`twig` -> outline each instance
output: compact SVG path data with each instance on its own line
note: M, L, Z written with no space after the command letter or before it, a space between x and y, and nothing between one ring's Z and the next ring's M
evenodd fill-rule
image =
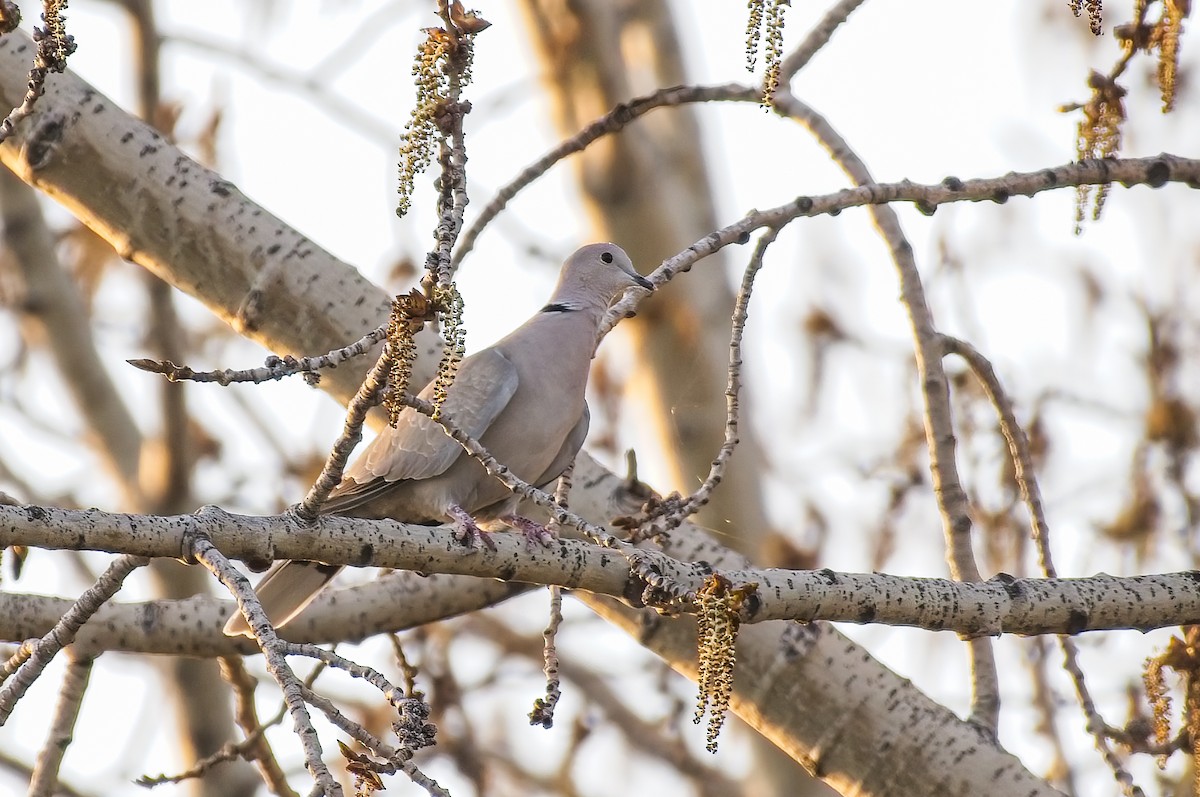
M1077 797L1078 793L1075 783L1075 775L1067 755L1063 739L1057 724L1056 697L1049 679L1051 642L1044 638L1030 639L1032 647L1031 678L1033 687L1031 703L1038 716L1038 722L1034 729L1048 738L1053 754L1047 778L1060 782L1068 797Z
M617 105L604 116L591 123L574 136L562 142L545 155L523 170L517 177L501 188L461 236L452 260L454 266L459 265L473 247L480 233L507 205L519 192L542 176L554 165L568 156L583 150L597 139L619 131L636 119L654 109L696 102L727 101L758 101L760 95L757 90L743 85L730 83L716 86L682 86L665 89Z
M865 0L841 0L827 11L821 20L811 29L803 42L790 54L780 62L778 72L778 85L776 91L789 92L791 78L809 63L812 58L827 44L834 33Z
M297 794L287 785L286 776L265 736L266 729L281 722L286 712L286 707L265 723L260 722L254 698L259 681L250 675L241 657L223 656L218 659L222 677L233 689L236 709L235 718L246 737L239 743L223 746L221 753L230 756L243 756L253 762L272 794L293 797ZM318 666L306 681L306 685L314 680L324 668ZM207 762L199 762L194 769L203 772Z
M1014 408L989 360L969 343L949 335L941 334L941 345L947 354L955 354L966 362L983 387L998 416L1000 429L1007 443L1015 479L1031 518L1032 534L1038 553L1040 569L1046 578L1057 578L1051 552L1048 526L1038 483L1034 474L1034 466L1028 438L1015 416Z
M1097 708L1088 688L1082 669L1078 661L1078 648L1069 637L1060 637L1060 644L1063 654L1063 667L1073 681L1080 706L1086 718L1085 729L1093 738L1097 749L1116 780L1121 785L1122 793L1128 797L1144 797L1144 791L1134 783L1131 773L1126 770L1119 757L1109 744L1105 732L1107 726Z
M553 726L556 707L561 696L561 680L559 676L559 661L556 644L557 632L563 621L561 587L552 584L549 589L549 620L542 632L543 644L543 671L546 681L545 696L534 701L534 706L528 716L531 725L540 725L547 730Z
M287 785L286 776L275 757L265 736L266 729L280 724L288 712L286 704L266 722L259 722L253 696L259 682L248 673L241 659L222 655L219 659L222 677L233 687L237 709L236 719L246 736L241 742L224 744L219 751L198 761L187 770L173 775L141 776L135 782L140 786L151 787L168 783L179 783L185 780L200 777L216 765L239 758L245 758L255 763L272 794L296 797L296 793ZM324 664L319 664L303 682L309 688L326 668Z
M752 212L733 223L714 231L663 263L647 277L659 288L680 273L688 270L697 262L732 244L745 242L755 230L766 227L781 227L798 218L837 213L852 207L875 207L897 202L914 202L923 213L932 214L940 205L962 200L1005 202L1012 196L1033 196L1044 191L1081 185L1119 183L1126 186L1141 185L1159 187L1169 182L1200 184L1200 159L1187 159L1164 153L1150 158L1074 162L1036 172L1012 173L998 177L965 180L950 176L935 184L918 184L907 181L892 183L870 183L819 196L801 196L789 203L762 211ZM607 312L601 331L602 337L622 318L634 312L645 291L631 290ZM779 93L778 109L791 115L804 116L796 102ZM836 133L826 126L829 133L836 137Z
M342 479L343 472L350 455L362 438L362 427L368 413L375 404L388 374L394 356L391 346L387 345L369 374L364 380L348 406L343 431L334 445L318 478L303 500L294 510L296 515L302 522L309 523L314 522L330 493Z
M396 660L404 679L404 694L411 697L417 696L419 693L416 687L416 679L419 674L418 668L409 662L398 635L393 633L388 635Z
M187 366L176 365L172 362L147 359L133 359L125 361L140 370L163 375L170 381L190 381L202 383L214 382L224 386L236 383L250 382L256 384L279 380L298 373L313 374L327 368L333 368L351 359L369 353L386 335L386 326L381 326L349 345L321 355L298 358L288 355L281 357L273 355L267 357L261 367L240 370L226 369L198 372Z
M756 276L762 266L766 250L778 236L778 229L769 227L759 240L744 272L737 296L732 318L727 385L725 390L726 402L726 419L723 443L711 464L709 473L700 487L684 500L673 500L670 496L659 504L660 511L651 511L639 529L638 538L652 537L676 528L687 518L694 514L707 503L714 489L720 484L729 461L738 443L739 403L741 388L741 343L748 316L748 308Z
M37 102L45 92L45 82L50 72L62 72L67 68L66 60L76 49L74 37L66 34L61 15L51 12L50 18L43 17L46 23L46 29L34 28L33 39L36 44L34 64L29 73L28 87L21 104L13 109L0 123L0 144L14 133L17 124L32 113Z
M198 536L192 545L197 557L234 593L268 662L268 669L280 684L300 735L304 736L303 727L312 732L311 719L302 704L310 704L322 711L334 724L361 742L376 754L385 757L396 771L403 771L415 782L426 787L431 794L440 795L446 793L409 761L416 750L434 743L432 726L423 725L406 733L397 727L402 743L401 749L393 748L377 739L364 728L348 719L328 700L317 695L307 685L300 683L286 663L285 656L302 656L311 658L371 684L387 701L398 709L401 717L428 715L422 699L409 696L394 686L378 671L317 646L284 641L275 634L253 592L244 595L240 590L249 583L233 570L207 539ZM314 763L320 756L320 745L314 738L311 749L303 738L310 771L323 787L328 787Z
M389 759L400 754L400 751L376 737L362 725L346 717L331 700L306 687L301 690L305 701L321 712L332 724L375 754Z
M307 769L314 779L318 788L328 797L341 797L343 790L323 761L321 745L302 694L303 685L286 662L284 643L277 636L248 581L193 524L184 550L213 574L237 600L239 609L245 616L266 661L267 670L279 686L293 720L294 732L301 742Z
M27 797L53 797L58 791L59 770L64 756L73 738L73 732L90 677L93 661L89 658L80 659L68 653L69 660L51 725L44 745L38 756L31 779Z
M858 181L858 187L822 197L800 197L795 202L804 212L780 216L771 210L769 220L750 213L746 218L760 219L744 232L765 226L779 226L801 215L817 215L836 211L827 199L838 196L836 209L898 201L913 201L923 213L932 214L939 205L962 200L1005 202L1014 195L1032 196L1042 191L1060 188L1119 183L1128 187L1139 183L1159 187L1170 181L1200 183L1200 162L1164 154L1152 158L1087 160L1027 173L1013 172L1001 177L966 180L951 176L934 185L921 185L907 181L885 184ZM617 132L653 109L696 103L729 102L761 102L760 88L730 83L717 85L670 87L620 104L525 168L519 175L499 190L462 234L451 262L456 267L465 258L486 226L507 207L513 198L564 158L581 151L601 137ZM797 100L775 108L784 115L802 119L806 113L795 113ZM779 91L781 97L791 96Z
M376 689L390 703L399 707L404 700L409 699L404 691L395 687L383 674L368 666L359 664L330 650L313 645L281 641L282 650L288 655L308 657L348 674L354 678L361 679Z
M530 725L540 725L548 729L552 727L557 704L561 696L561 680L559 676L559 662L556 645L557 633L563 620L562 609L562 591L560 585L550 585L548 590L550 601L548 622L542 633L543 641L543 669L546 679L546 689L544 698L537 698L529 715ZM554 498L556 505L566 508L571 487L574 462L558 477ZM561 525L557 520L551 520L547 527L548 531L555 535L559 533Z
M411 737L402 739L405 743L398 749L382 741L360 724L346 717L331 700L305 688L303 692L306 701L322 712L331 723L376 755L386 759L386 763L371 761L369 765L373 772L381 774L392 774L402 772L434 797L449 797L449 792L419 769L412 760L415 750L433 743L432 736L423 733L415 746L410 747ZM410 703L422 703L416 700L406 699Z
M35 643L23 645L18 655L26 659L16 671L12 681L0 692L0 726L4 725L18 702L58 652L73 641L80 628L120 589L128 575L138 568L145 566L150 562L146 557L125 555L120 557L109 566L96 583L81 595L48 633Z

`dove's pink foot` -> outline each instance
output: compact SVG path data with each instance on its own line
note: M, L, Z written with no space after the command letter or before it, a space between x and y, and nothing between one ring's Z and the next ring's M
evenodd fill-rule
M536 543L544 547L550 547L557 538L556 534L543 525L522 516L514 515L507 515L500 520L515 529L522 532L525 537L527 549L532 549Z
M454 536L459 542L472 548L478 548L480 543L487 546L490 550L495 551L496 547L489 534L481 529L471 515L460 507L453 505L447 511L448 516L452 518L455 527Z

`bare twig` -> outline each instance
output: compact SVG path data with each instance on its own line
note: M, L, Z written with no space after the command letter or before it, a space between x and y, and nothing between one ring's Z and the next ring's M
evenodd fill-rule
M233 688L236 707L236 721L246 735L242 741L236 744L228 744L216 755L210 757L215 765L219 755L231 757L242 756L252 761L272 794L293 797L297 794L287 785L286 776L265 736L266 728L281 722L286 712L286 707L265 724L259 721L254 696L259 682L247 672L244 662L240 657L225 656L218 659L223 679ZM310 682L324 669L318 666L305 682ZM209 762L199 762L193 769L202 773Z
M1032 534L1037 549L1041 571L1048 578L1058 577L1051 554L1048 525L1038 483L1034 471L1033 459L1028 438L1015 416L1014 408L990 362L968 342L944 334L939 337L946 354L955 354L966 362L983 387L999 418L1000 429L1007 443L1016 481L1031 518Z
M726 420L723 444L711 464L709 473L700 487L685 499L680 500L677 496L669 497L658 505L659 512L652 510L639 529L638 538L652 537L676 528L687 518L694 514L707 503L714 489L720 484L729 461L738 443L739 405L742 366L741 345L754 283L767 249L777 236L779 230L769 227L758 242L743 275L732 318L727 386L725 390L726 402Z
M272 794L288 797L296 797L296 792L287 785L286 774L280 766L265 736L266 730L280 724L289 711L286 703L266 722L259 722L253 695L259 682L248 673L241 658L222 656L219 660L222 677L233 687L237 708L236 720L246 735L241 742L224 744L220 750L198 761L187 770L173 775L141 776L135 782L139 785L149 787L201 777L216 765L243 757L254 762ZM324 664L318 664L304 681L304 687L309 688L326 668Z
M298 680L286 661L286 656L305 656L342 671L375 687L387 701L399 709L401 717L426 714L422 701L397 689L378 671L316 646L286 642L277 636L248 583L203 535L192 535L190 547L194 554L235 596L267 661L268 670L280 686L305 750L307 766L319 785L329 794L340 793L340 788L320 759L321 749L305 705L310 704L319 709L333 722L377 754L385 757L396 771L403 771L433 794L442 795L443 791L409 761L416 749L433 744L432 727L422 725L414 732L402 733L398 725L402 746L396 749L384 744L347 718L328 700L320 697Z
M359 664L330 650L307 644L282 642L282 648L287 655L304 656L320 662L329 667L346 673L354 678L361 679L375 688L389 703L398 706L408 698L404 690L398 689L381 673L370 667Z
M1075 162L1035 172L1011 173L999 177L964 180L949 176L937 184L920 185L907 181L886 184L870 183L819 196L802 196L784 205L750 213L733 223L714 231L663 263L647 278L659 288L680 273L688 271L696 262L732 244L744 243L754 230L766 227L781 227L798 218L837 213L851 207L880 207L897 201L914 202L923 212L932 213L938 206L960 200L1005 202L1012 196L1032 196L1044 191L1087 184L1119 183L1126 186L1141 185L1159 187L1169 182L1200 183L1200 161L1163 154L1149 158ZM632 313L646 291L630 290L608 310L601 332L605 335L619 319ZM807 110L780 93L778 110L802 117ZM839 141L834 131L826 125L826 130Z
M1060 644L1063 654L1063 666L1073 682L1081 709L1086 717L1085 730L1093 737L1095 744L1103 759L1122 789L1122 793L1128 797L1143 797L1145 792L1133 782L1132 775L1124 766L1119 757L1109 744L1105 733L1107 726L1097 708L1088 688L1082 669L1078 661L1078 648L1069 637L1060 637Z
M240 370L226 369L198 372L187 366L181 366L168 361L145 359L126 360L129 364L141 370L162 375L171 381L215 382L223 386L247 382L257 384L279 380L298 373L315 374L326 368L333 368L353 358L369 353L386 335L386 326L381 326L349 345L322 355L298 358L291 356L268 356L261 367Z
M239 609L245 616L266 661L267 670L279 685L293 720L294 730L301 743L307 768L321 791L328 797L341 797L343 790L322 759L322 749L303 697L303 685L286 662L285 645L277 636L248 581L205 536L197 533L197 527L193 524L190 530L185 550L215 576L237 600Z
M790 54L780 62L778 70L778 86L775 91L789 92L791 78L808 64L811 60L829 41L834 33L865 0L841 0L826 12L822 19L811 29L802 43Z
M1053 755L1049 768L1048 777L1052 782L1057 781L1069 797L1077 797L1078 793L1075 783L1075 775L1065 749L1064 741L1057 724L1056 697L1049 679L1051 642L1044 638L1030 640L1032 648L1030 667L1033 690L1031 701L1038 717L1035 729L1048 739Z
M333 447L319 477L303 500L295 509L295 513L302 522L311 523L316 519L325 500L341 480L344 469L353 450L361 440L363 424L370 409L376 404L394 356L389 345L384 347L378 360L347 407L347 413L343 431Z
M533 708L529 715L530 725L540 725L547 730L553 726L555 710L561 695L561 680L559 676L559 662L556 641L558 630L563 620L562 609L562 595L561 588L553 584L549 589L550 604L549 619L542 633L543 641L543 670L546 680L545 697L536 699Z
M27 90L20 105L14 108L0 123L0 143L11 136L20 122L32 113L37 102L45 92L45 82L50 72L63 72L66 68L66 60L76 49L74 37L66 34L60 7L47 4L45 12L51 16L42 15L47 28L34 28L33 37L36 47L34 66L30 69ZM5 20L12 19L13 15L5 14Z
M694 102L727 101L758 101L761 97L756 89L733 83L717 86L685 86L669 88L619 104L604 116L590 124L574 136L562 142L541 158L523 170L517 177L501 188L480 214L462 234L452 262L456 267L471 250L480 233L507 205L519 192L543 175L555 164L572 154L582 151L594 141L602 137L619 131L636 119L654 109Z
M559 677L559 664L556 641L558 630L563 620L562 609L562 591L559 585L549 585L550 604L549 621L543 631L543 669L546 679L546 690L544 698L537 699L529 715L530 723L548 728L552 727L557 704L561 696L561 681ZM566 509L572 481L574 462L558 477L554 498L556 504ZM553 534L559 534L561 524L556 520L552 520L546 528Z
M73 732L90 677L93 661L89 658L80 659L69 654L69 661L60 691L51 726L45 744L39 754L32 774L28 797L53 797L58 791L59 770L64 756L73 738Z
M854 200L837 208L912 200L923 213L932 214L939 205L959 200L1005 202L1014 195L1032 196L1045 190L1116 183L1124 185L1147 184L1157 188L1169 181L1198 183L1200 163L1165 154L1153 158L1088 160L1028 173L1011 173L1000 178L964 180L950 175L939 184L923 186L907 181L889 184L856 181L858 187L837 193L844 200L852 196L861 197L864 189L875 195L865 201ZM601 137L615 133L652 110L694 103L731 102L759 102L762 97L760 88L730 82L718 85L670 87L620 104L570 138L563 141L501 188L461 235L452 262L455 267L468 255L484 228L505 209L514 197L565 158L581 151ZM811 111L805 105L801 113L794 97L792 103L775 107L781 114L803 120ZM774 216L751 226L746 232L761 226L776 226L799 215L814 215L807 211L785 218ZM812 211L826 198L800 197L795 203Z

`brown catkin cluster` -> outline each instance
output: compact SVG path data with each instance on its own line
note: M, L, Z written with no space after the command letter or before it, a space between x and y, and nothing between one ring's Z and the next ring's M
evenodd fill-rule
M384 405L389 417L389 424L394 428L404 407L401 398L407 392L416 355L414 336L421 329L428 314L428 303L423 294L415 290L409 294L399 294L393 301L387 331L387 344L391 357L387 388L384 399Z
M440 417L441 409L446 399L448 390L454 379L461 361L465 353L465 339L466 333L463 317L464 304L461 295L452 283L446 286L435 286L433 295L434 305L440 310L443 327L443 335L446 342L437 371L432 402L434 409L432 417L435 421Z
M404 216L409 210L416 177L424 171L432 161L433 148L439 132L436 119L446 96L449 80L445 64L453 42L452 37L440 28L427 28L426 38L419 47L412 70L417 88L416 103L402 137L400 149L400 173L397 215Z
M1077 134L1077 160L1113 158L1119 153L1121 142L1121 126L1126 118L1123 98L1127 91L1100 72L1093 72L1088 82L1093 94L1083 107L1084 117L1079 124ZM1080 185L1077 192L1076 215L1077 233L1085 217L1085 209L1094 187L1092 219L1099 220L1108 191L1108 185L1090 186Z
M706 749L713 753L717 751L719 734L724 722L733 691L733 676L736 659L736 640L740 624L739 612L744 599L757 588L757 584L749 584L734 588L729 580L719 574L712 574L696 594L698 669L699 698L693 723L699 724L707 710L709 718Z

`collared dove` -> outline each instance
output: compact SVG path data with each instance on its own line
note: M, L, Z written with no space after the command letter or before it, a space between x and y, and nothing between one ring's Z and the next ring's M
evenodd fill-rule
M637 273L625 251L610 242L582 246L565 261L551 300L534 316L497 343L462 360L442 408L454 422L522 480L543 487L553 482L573 461L586 436L590 420L584 391L601 321L613 297L633 285L652 290L653 285ZM451 521L461 539L490 541L475 523L499 521L533 535L546 533L538 524L514 514L520 499L450 438L436 422L408 407L401 414L395 427L385 428L347 469L343 480L332 492L321 513L433 525ZM256 592L272 624L280 627L301 612L342 567L307 561L288 561L276 566L258 585ZM251 635L245 618L238 612L226 623L225 635ZM421 390L420 398L432 400L433 383Z

